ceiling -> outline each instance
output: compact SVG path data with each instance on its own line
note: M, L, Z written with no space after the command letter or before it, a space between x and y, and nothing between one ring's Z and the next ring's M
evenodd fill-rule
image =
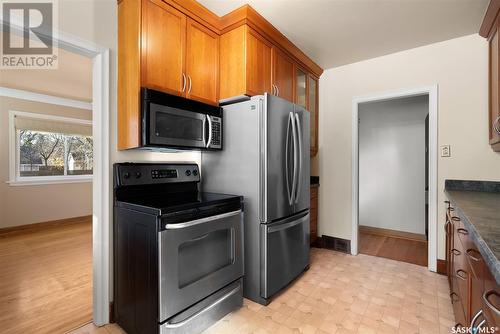
M261 14L320 66L326 69L380 56L462 36L477 33L488 4L489 0L197 0L204 6L221 16L247 3Z

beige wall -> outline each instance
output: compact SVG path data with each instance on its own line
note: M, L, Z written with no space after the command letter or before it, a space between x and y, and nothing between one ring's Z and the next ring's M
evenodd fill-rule
M342 238L351 239L351 201L352 189L351 185L352 103L353 98L383 92L423 87L435 84L439 85L438 102L438 145L451 144L451 158L438 158L438 258L444 258L445 237L443 231L445 209L444 204L444 180L448 178L482 180L500 180L500 154L493 152L488 144L488 73L487 42L477 35L471 35L328 70L320 78L319 151L319 172L321 184L319 191L319 233Z
M92 214L92 183L56 184L52 185L12 186L6 183L9 179L9 120L9 110L21 111L91 120L91 111L17 99L4 97L0 97L0 224L0 228L8 227L88 215Z

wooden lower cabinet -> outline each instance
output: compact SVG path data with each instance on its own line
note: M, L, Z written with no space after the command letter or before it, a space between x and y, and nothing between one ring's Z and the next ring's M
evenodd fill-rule
M310 240L311 244L314 244L317 240L318 236L317 232L318 212L318 185L311 185L310 190Z
M481 254L473 242L467 229L457 216L453 215L454 210L450 205L447 209L445 231L446 229L446 253L448 278L450 285L450 295L456 322L456 327L478 327L483 328L494 327L500 324L500 289L485 262Z

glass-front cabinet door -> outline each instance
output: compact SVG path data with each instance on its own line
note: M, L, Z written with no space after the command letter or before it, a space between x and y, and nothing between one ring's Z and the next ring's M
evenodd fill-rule
M311 156L315 156L318 151L318 79L310 75L309 74L307 81L308 81L307 98L307 108L310 112L310 140Z
M307 75L305 71L304 71L300 68L296 66L295 67L295 103L307 109Z

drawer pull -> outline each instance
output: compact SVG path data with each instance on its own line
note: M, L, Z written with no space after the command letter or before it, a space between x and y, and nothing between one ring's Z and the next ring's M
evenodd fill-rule
M457 255L461 255L461 252L460 251L456 249L452 249L451 251L453 254L459 256Z
M480 262L481 260L482 259L471 254L473 253L477 253L477 251L473 249L468 249L466 252L466 253L470 259L474 260L472 261Z
M488 298L493 294L499 297L499 294L494 290L488 290L490 291L486 291L483 295L483 300L488 307L498 316L500 316L500 310L499 310L492 304L491 303Z
M469 233L466 229L462 228L458 228L457 231L459 233L464 235L468 235Z
M452 219L454 221L460 221L460 218L455 216L453 216Z
M465 281L466 279L467 281L467 274L468 276L467 272L461 269L458 269L456 272L456 277L460 279ZM462 272L464 275L466 276L462 276Z
M451 291L450 296L452 303L458 302L460 299L458 294L454 292L452 292ZM456 299L455 299L452 297L456 296Z

